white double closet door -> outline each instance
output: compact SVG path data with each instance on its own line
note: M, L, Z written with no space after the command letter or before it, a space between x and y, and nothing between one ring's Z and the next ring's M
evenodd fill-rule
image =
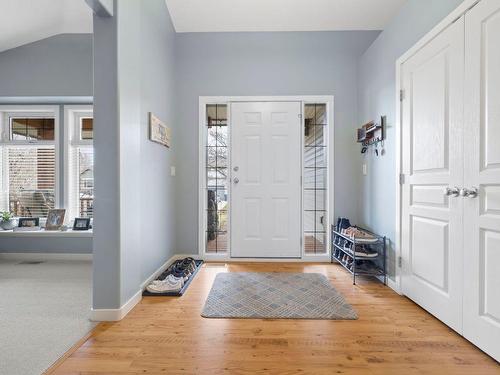
M500 50L500 2L496 0L483 0L411 57L402 65L402 85L405 93L402 108L402 171L405 175L405 182L402 188L402 253L403 257L402 286L403 293L496 359L500 359Z
M301 238L302 234L301 223L301 165L302 160L301 143L301 131L302 127L301 116L302 107L301 102L233 102L231 106L231 178L231 257L297 258L301 257Z

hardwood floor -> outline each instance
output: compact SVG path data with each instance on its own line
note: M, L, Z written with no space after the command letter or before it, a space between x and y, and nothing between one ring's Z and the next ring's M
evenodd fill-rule
M57 374L267 374L368 374L372 375L403 374L465 374L470 375L500 374L499 364L408 299L400 296L378 282L360 278L358 285L353 286L351 276L338 265L286 263L244 263L220 264L210 263L204 265L183 297L146 297L121 322L100 324L85 342L50 373ZM359 321L287 320L253 320L205 319L199 315L217 272L231 272L246 271L317 272L325 274L358 312Z

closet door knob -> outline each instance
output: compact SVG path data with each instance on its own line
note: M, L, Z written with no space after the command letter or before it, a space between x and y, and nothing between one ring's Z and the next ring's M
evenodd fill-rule
M460 191L460 195L464 197L475 198L479 195L479 192L477 188L476 187L472 187L470 190L465 188L461 189Z
M448 187L446 187L444 191L445 195L449 196L458 197L460 193L460 189L457 187L452 188Z

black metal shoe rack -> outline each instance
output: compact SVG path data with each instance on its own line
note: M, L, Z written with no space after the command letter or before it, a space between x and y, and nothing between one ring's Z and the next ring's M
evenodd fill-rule
M377 277L378 278L382 277L385 285L387 281L386 266L386 236L380 236L372 232L360 227L357 228L366 232L377 238L376 242L369 243L356 241L355 239L347 236L336 231L334 225L332 225L331 246L331 260L333 264L334 259L343 266L347 271L353 275L353 284L356 285L356 276L360 275ZM355 248L362 245L378 253L377 257L372 258L360 257L356 257ZM372 262L372 270L365 270L357 267L360 261ZM348 267L348 264L342 261L344 254L352 260L352 269ZM346 242L350 243L352 251L344 247ZM337 256L336 254L341 254Z

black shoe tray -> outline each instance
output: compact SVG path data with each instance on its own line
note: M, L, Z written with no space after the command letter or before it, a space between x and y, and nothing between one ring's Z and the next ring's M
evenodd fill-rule
M179 292L172 292L156 293L152 293L148 291L145 289L142 294L144 296L182 296L185 292L194 278L201 267L203 263L203 260L195 260L196 264L196 268L192 274L189 277L182 288Z

